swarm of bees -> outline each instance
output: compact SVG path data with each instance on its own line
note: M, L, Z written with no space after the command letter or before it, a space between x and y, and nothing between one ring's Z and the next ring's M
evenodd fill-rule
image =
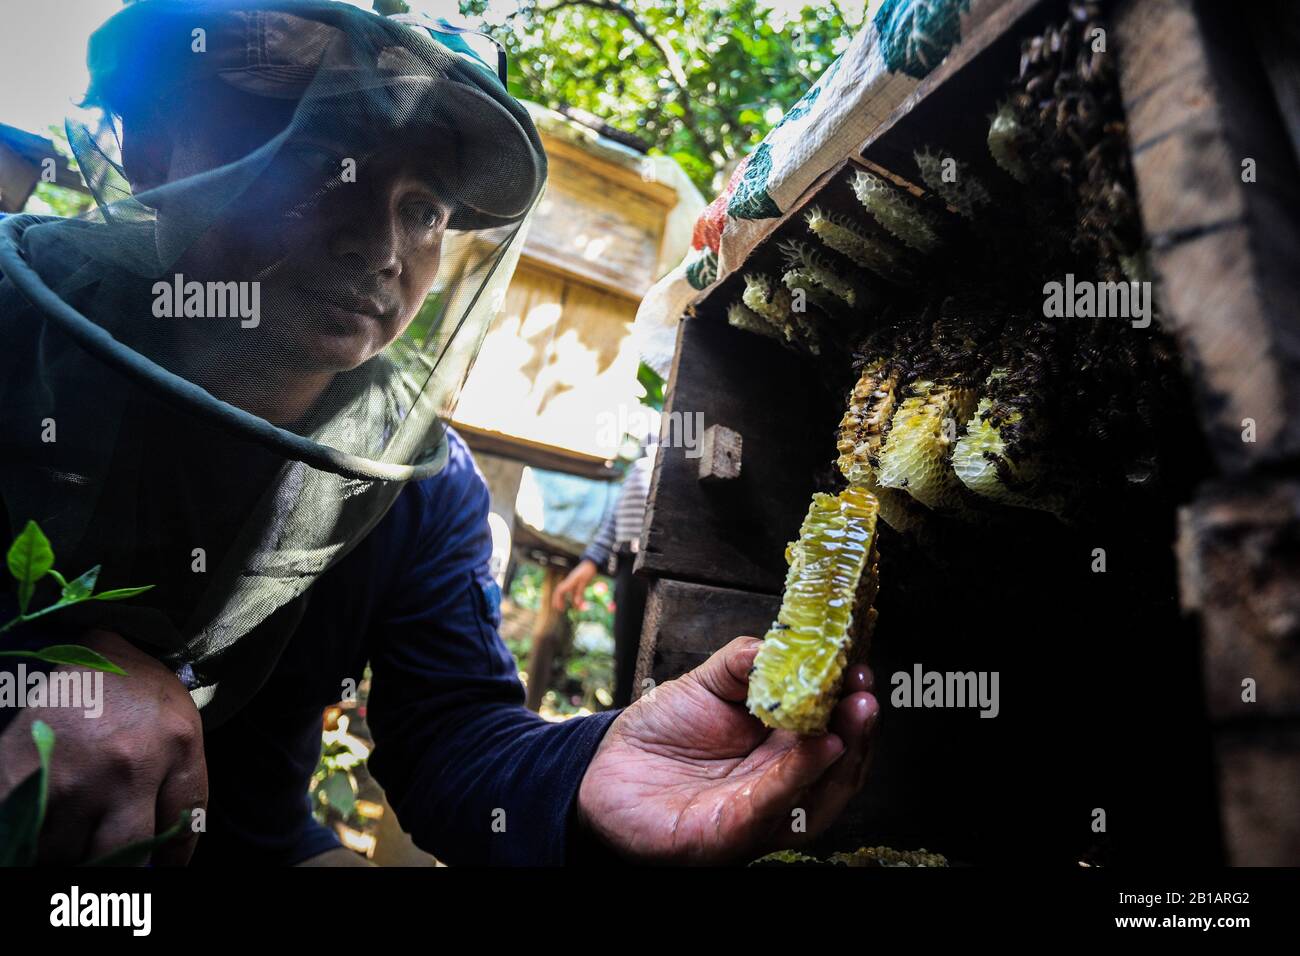
M838 435L838 469L846 481L878 496L881 521L899 531L914 532L935 515L980 522L1011 508L1047 512L1067 522L1132 490L1158 491L1188 434L1186 385L1173 340L1155 323L1141 329L1120 317L1050 318L1044 306L1045 284L1071 273L1086 282L1137 282L1144 277L1142 239L1113 57L1105 52L1105 29L1095 2L1075 2L1065 21L1023 42L1018 72L989 123L987 146L1005 182L981 181L969 164L929 145L914 154L917 178L937 201L925 203L882 175L856 170L848 185L860 205L851 216L812 206L803 217L810 240L788 238L779 243L786 267L780 278L748 274L743 301L732 306L731 324L772 336L829 364L847 353L853 375ZM801 312L792 308L800 298L810 307Z
M1106 29L1096 2L1072 2L1067 21L1024 43L1016 84L1004 107L1023 137L1021 147L1031 175L1025 180L1058 190L1060 207L1074 210L1076 226L1070 247L1077 256L1095 260L1098 277L1106 282L1143 279L1139 255L1142 239L1114 57L1106 51Z

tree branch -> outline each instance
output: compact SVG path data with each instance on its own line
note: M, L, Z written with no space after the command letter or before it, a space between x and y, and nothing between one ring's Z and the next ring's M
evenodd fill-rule
M631 29L655 50L664 63L679 93L678 102L683 111L682 121L704 156L709 158L716 151L715 144L704 134L694 110L687 86L688 82L681 59L669 41L655 36L633 10L617 0L558 0L547 7L537 7L537 13L545 15L552 14L566 7L588 7L616 14L627 21Z

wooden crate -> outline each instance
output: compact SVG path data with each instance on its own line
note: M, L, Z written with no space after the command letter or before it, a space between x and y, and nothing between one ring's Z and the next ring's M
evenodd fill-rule
M872 660L887 698L888 675L918 659L934 669L1001 669L1009 711L999 720L964 723L886 706L873 779L832 838L930 847L973 862L1052 859L1082 846L1096 858L1300 864L1300 757L1295 730L1300 713L1300 361L1297 170L1286 91L1268 78L1289 75L1275 47L1262 67L1252 28L1230 11L1190 0L1125 0L1107 11L1161 316L1183 352L1206 445L1208 481L1178 515L1168 514L1166 540L1120 548L1107 575L1089 574L1084 557L1097 542L1036 527L1023 532L1042 560L1061 562L1061 585L1042 594L1017 594L1013 573L989 604L1017 609L1002 623L961 609L965 575L984 581L985 569L938 568L926 579L890 581L888 536L883 537L881 618ZM1010 2L962 44L859 148L817 179L734 270L692 302L670 378L664 427L677 412L737 431L744 441L739 478L701 483L698 460L679 447L663 447L658 455L638 570L653 578L636 685L673 679L739 633L761 634L779 601L786 541L796 533L811 491L828 485L841 398L823 388L824 370L773 343L727 326L724 308L739 297L744 270L774 268L780 239L798 234L806 207L849 208L848 179L864 165L907 187L918 180L912 151L933 143L971 163L977 175L993 164L983 146L990 112L1015 70L1021 39L1064 17L1063 2ZM1110 808L1110 834L1090 841L1078 834L1096 807ZM1241 701L1241 682L1250 677L1260 686L1256 703ZM1257 180L1242 182L1243 158L1255 159ZM1245 417L1255 420L1257 441L1241 441Z

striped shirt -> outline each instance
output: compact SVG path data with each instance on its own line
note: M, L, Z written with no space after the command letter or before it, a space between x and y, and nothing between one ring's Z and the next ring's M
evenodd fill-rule
M619 495L604 519L595 537L582 554L582 558L591 560L602 570L610 569L611 560L618 551L625 548L636 552L643 526L651 473L654 465L656 445L646 449L646 454L631 464L623 479Z

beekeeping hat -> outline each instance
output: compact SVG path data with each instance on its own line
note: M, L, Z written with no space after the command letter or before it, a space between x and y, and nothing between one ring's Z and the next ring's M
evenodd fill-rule
M546 157L528 113L505 90L503 57L492 65L447 22L409 16L390 18L325 0L141 0L120 11L90 37L87 114L67 124L69 140L97 206L79 220L19 216L0 221L0 318L7 347L0 359L0 494L11 531L35 518L50 537L61 567L103 565L99 586L156 585L136 602L99 606L92 624L118 630L178 667L210 714L228 712L261 684L301 613L310 584L374 528L406 481L434 476L446 459L445 427L488 325L499 308L546 175Z

